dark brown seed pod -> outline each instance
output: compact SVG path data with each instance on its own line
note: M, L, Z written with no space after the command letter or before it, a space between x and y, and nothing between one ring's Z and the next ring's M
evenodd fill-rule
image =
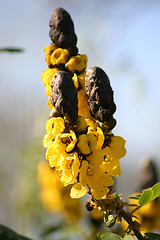
M66 33L73 33L74 31L74 25L70 15L65 9L61 8L58 8L54 10L52 14L51 19L49 23L50 28L56 29Z
M75 86L69 73L68 73L64 71L58 71L53 77L51 84L52 89L51 98L51 102L54 107L55 107L56 111L64 117L64 116L67 117L68 120L74 123L76 120L78 116L78 106L77 91Z
M116 122L112 116L116 110L116 106L114 102L113 95L113 91L111 87L109 79L106 73L99 67L94 66L89 69L86 73L85 78L85 88L90 108L91 115L96 119L101 122L105 123L107 124L112 118L112 126L117 123Z
M77 37L75 33L73 21L72 21L71 17L67 11L62 8L57 8L52 14L51 19L49 24L50 28L50 30L49 34L51 39L58 47L65 48L69 50L70 56L75 55L78 53L78 48L76 47L77 41Z

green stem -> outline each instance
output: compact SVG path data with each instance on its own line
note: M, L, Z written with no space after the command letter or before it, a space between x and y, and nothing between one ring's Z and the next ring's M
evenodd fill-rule
M121 213L121 215L124 219L129 225L133 231L138 240L144 240L145 239L137 228L135 228L135 226L133 225L135 225L131 217L128 213L123 210L125 209L122 209L120 215Z

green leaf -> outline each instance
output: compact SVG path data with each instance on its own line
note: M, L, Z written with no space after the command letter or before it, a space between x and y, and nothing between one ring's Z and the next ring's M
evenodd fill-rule
M53 226L54 225L50 226L44 227L41 233L42 238L43 237L47 237L46 236L57 231L63 230L66 226L66 224L65 226L62 222L62 224L60 224Z
M139 204L142 206L143 206L152 200L153 193L152 189L147 189L147 190L143 192L139 200Z
M130 207L137 207L139 205L135 204L129 204Z
M153 194L152 199L153 200L158 197L160 197L160 182L156 184L152 187Z
M18 52L23 52L24 50L20 48L11 48L7 47L9 48L0 48L0 52L11 52L9 53Z
M130 196L127 198L134 199L139 199L141 195L142 194L138 194L134 196Z
M146 236L152 239L156 240L160 240L160 234L154 233L152 233L148 232L150 233L145 233Z
M133 237L131 235L127 235L122 239L125 240L133 240Z
M113 233L105 232L104 233L100 233L96 236L101 240L122 240L122 238L118 235Z
M108 216L109 216L107 212L104 216L104 222L107 222L108 220Z
M116 221L116 219L113 215L109 215L108 217L108 221L106 222L106 226L110 228L113 227Z
M18 234L14 231L7 227L2 225L0 225L0 239L7 240L12 240L10 239L15 240L31 240L31 239Z

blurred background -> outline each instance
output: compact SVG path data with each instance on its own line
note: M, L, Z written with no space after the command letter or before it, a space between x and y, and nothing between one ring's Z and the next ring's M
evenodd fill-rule
M39 231L38 227L52 219L52 215L45 212L39 200L39 187L37 181L37 166L39 161L45 157L45 150L42 144L44 134L46 133L45 126L50 111L47 106L47 97L45 93L45 88L40 78L42 73L47 67L43 50L51 41L49 37L49 21L53 10L58 7L63 7L68 11L73 19L78 40L79 53L88 55L88 68L92 66L99 66L108 74L114 93L115 102L118 108L114 115L117 120L117 124L113 132L116 135L122 136L126 141L127 154L121 161L122 174L116 181L116 192L124 194L124 199L138 188L139 180L139 168L144 158L151 158L155 162L158 173L160 173L160 96L159 92L160 88L160 44L160 4L159 0L150 1L126 0L117 1L87 0L78 1L70 0L30 0L26 1L14 0L1 1L0 16L0 29L1 35L0 48L9 47L23 48L24 52L20 53L14 53L0 52L0 223L8 226L33 238Z

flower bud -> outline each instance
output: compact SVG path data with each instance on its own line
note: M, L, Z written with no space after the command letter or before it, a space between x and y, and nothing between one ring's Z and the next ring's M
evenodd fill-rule
M53 77L51 84L52 89L51 98L51 102L52 104L55 108L57 112L61 114L61 116L66 117L67 117L69 121L74 122L75 122L78 116L78 104L77 93L76 88L72 80L72 78L67 72L63 71L58 71Z
M109 79L107 75L101 68L93 66L86 72L85 79L85 89L87 96L91 114L93 117L101 122L106 123L110 122L110 125L114 125L115 123L112 116L116 110L116 106L113 99L113 91L110 85L110 83Z
M50 30L49 34L53 43L55 43L58 47L68 49L69 52L71 56L74 55L76 55L78 52L78 48L76 47L77 41L77 37L74 31L74 25L70 15L69 14L69 13L62 8L57 8L52 14L51 19L49 24L50 28Z

